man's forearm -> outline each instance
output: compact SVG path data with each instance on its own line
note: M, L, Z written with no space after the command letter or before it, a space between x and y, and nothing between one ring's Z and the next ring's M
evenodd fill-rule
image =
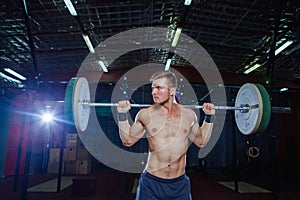
M208 123L204 121L202 126L201 129L201 140L202 146L205 146L207 144L211 137L213 127L213 123Z
M130 137L129 132L130 134L130 128L131 128L129 124L128 120L124 121L120 121L118 122L119 130L119 134L123 144L126 146L129 146L130 144Z
M202 147L203 147L207 144L211 137L213 127L213 123L209 123L205 121L203 121L203 123L201 127L199 127L198 134L197 132L196 138L194 142L197 146Z

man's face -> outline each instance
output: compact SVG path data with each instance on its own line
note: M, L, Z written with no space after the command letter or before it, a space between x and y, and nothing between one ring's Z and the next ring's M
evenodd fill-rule
M161 78L154 80L152 83L152 92L153 100L155 104L162 104L168 102L172 95L174 95L173 92L173 90L176 88L169 88L169 83L167 78Z

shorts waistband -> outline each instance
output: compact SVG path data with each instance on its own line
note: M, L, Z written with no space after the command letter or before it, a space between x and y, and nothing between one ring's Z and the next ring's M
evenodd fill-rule
M178 177L169 179L163 178L158 177L146 171L144 171L143 174L148 178L149 178L162 182L168 183L180 181L184 179L185 179L186 175L185 173L182 175Z

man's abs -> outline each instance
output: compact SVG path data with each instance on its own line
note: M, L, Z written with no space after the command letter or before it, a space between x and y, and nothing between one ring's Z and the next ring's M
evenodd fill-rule
M185 172L186 156L185 152L184 154L179 156L180 155L174 156L176 155L171 156L168 158L165 157L165 154L161 159L159 153L155 153L151 152L149 155L148 162L146 167L146 171L158 177L167 179L170 178L175 178L180 176L184 174Z

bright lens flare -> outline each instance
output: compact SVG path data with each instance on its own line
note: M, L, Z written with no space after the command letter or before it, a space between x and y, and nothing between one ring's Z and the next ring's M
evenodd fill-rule
M52 115L53 114L47 113L42 116L43 120L43 121L48 122L52 121L53 117Z

